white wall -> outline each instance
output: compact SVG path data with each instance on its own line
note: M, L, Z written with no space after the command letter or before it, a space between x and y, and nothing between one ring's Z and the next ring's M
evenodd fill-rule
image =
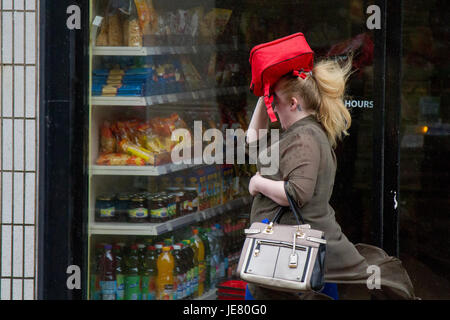
M15 299L36 299L37 220L38 154L38 91L38 27L39 23L38 8L39 0L0 0L0 42L1 46L0 63L0 201L0 295L2 300Z

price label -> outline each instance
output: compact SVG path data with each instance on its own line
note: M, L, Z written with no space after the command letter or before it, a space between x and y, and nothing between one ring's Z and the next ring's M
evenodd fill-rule
M156 99L159 104L163 104L164 103L163 100L162 96L158 95L157 97L156 95Z
M196 92L192 92L193 99L198 99L199 97L198 93Z
M96 16L93 21L92 24L95 26L100 27L103 20L103 17L99 16Z
M173 227L171 222L169 221L170 222L166 222L167 229L170 233L173 229Z

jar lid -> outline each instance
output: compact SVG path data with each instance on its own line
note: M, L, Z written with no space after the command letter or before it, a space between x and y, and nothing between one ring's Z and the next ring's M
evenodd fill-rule
M166 189L166 190L172 192L172 193L180 190L180 187L169 187L167 188Z
M120 193L122 194L118 194L117 197L118 200L129 200L130 198L130 194L126 193Z
M99 195L97 198L97 200L111 200L115 197L113 195L105 194L101 194L103 195Z

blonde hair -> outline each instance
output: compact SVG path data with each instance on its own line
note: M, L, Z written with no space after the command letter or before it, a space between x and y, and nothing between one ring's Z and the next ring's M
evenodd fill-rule
M342 66L337 62L333 60L323 60L319 62L313 67L312 74L308 75L305 79L298 77L293 78L290 74L283 77L277 82L276 86L285 97L296 97L298 100L298 94L302 97L306 105L305 110L314 114L316 118L322 125L333 148L337 146L337 141L348 135L347 131L350 127L351 123L351 116L344 103L344 98L346 82L350 74L352 65L350 57Z

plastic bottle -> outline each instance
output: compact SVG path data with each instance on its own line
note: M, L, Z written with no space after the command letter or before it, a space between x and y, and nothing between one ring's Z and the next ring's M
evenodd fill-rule
M174 300L180 300L184 299L185 289L186 272L181 251L181 246L180 244L176 244L172 247L174 247L174 251L173 253L175 265L174 272L174 282L176 282L176 293L174 290Z
M162 252L158 258L157 263L158 274L156 283L157 285L157 300L173 300L173 296L174 280L173 276L174 268L174 259L170 251L170 247L164 245Z
M223 248L225 260L225 275L227 278L231 278L232 273L233 259L234 241L233 236L231 219L227 218L225 221L223 228L224 235L223 240Z
M210 234L209 234L212 249L212 264L214 265L215 269L213 272L212 279L213 285L216 286L218 282L218 278L220 274L220 258L218 248L219 244L218 243L218 237L217 230L215 226L216 225L212 225Z
M130 253L127 260L127 274L125 280L125 300L141 300L141 278L139 272L139 257L138 246L134 243L130 248Z
M101 300L101 289L100 272L101 262L104 250L104 244L96 244L94 252L94 256L91 263L90 288L90 300Z
M102 258L101 267L102 295L102 300L115 300L116 284L116 279L114 261L114 256L112 252L112 245L108 244L104 246L105 251Z
M182 265L184 270L185 278L184 276L183 295L183 299L189 299L190 291L190 285L189 272L191 268L192 259L191 261L189 258L189 253L187 252L188 246L182 242L177 244L181 247L180 253L182 261Z
M220 224L216 224L215 227L216 227L217 243L217 252L219 264L219 273L217 274L216 275L218 279L222 279L225 278L225 271L227 266L227 262L224 256L223 247L224 249L224 243L223 239L224 235L222 228Z
M113 253L115 260L114 269L115 267L116 280L116 284L115 299L118 300L124 300L125 296L125 274L124 269L123 250L124 246L123 242L118 244L113 245Z
M210 272L211 258L211 254L210 245L206 234L207 230L203 228L199 228L199 234L198 234L204 246L205 256L205 263L204 284L204 292L208 291L211 287L210 282Z
M215 240L212 228L208 228L206 232L206 236L208 240L209 247L210 247L209 274L210 289L211 289L215 288L216 284L216 265L217 265L215 257L214 258L215 252Z
M190 246L194 253L193 262L194 260L194 265L193 284L193 296L194 298L200 296L198 295L199 285L199 266L198 253L198 249L195 243L195 239L192 237L188 240L190 240Z
M142 300L156 300L156 286L157 268L157 264L156 247L149 245L147 248L142 269Z
M163 252L162 251L164 244L162 243L157 243L155 244L156 252L156 256L158 259L159 255Z
M139 266L142 266L143 263L145 258L146 252L146 248L145 244L141 243L139 243L137 244L138 248L139 264Z
M205 279L206 273L205 275L206 270L205 259L205 247L203 243L203 242L199 236L199 230L194 228L193 232L194 236L193 237L195 246L197 249L198 271L198 292L197 294L199 297L203 295L205 291Z
M194 263L194 252L190 246L190 240L183 240L182 242L184 246L184 252L186 259L186 263L188 267L186 279L187 287L187 293L186 298L190 300L193 296L194 288L194 278L193 280L195 266Z

